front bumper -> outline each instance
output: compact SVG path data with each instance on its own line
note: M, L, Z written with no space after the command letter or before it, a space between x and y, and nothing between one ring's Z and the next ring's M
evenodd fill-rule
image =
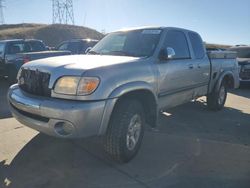
M250 82L250 70L246 70L248 71L241 71L239 75L240 78L240 82Z
M240 66L240 73L239 71L240 82L250 82L250 64L248 65L246 65Z
M113 107L115 103L115 99L111 99L99 101L93 101L89 102L81 101L75 101L51 98L41 97L34 96L21 91L18 85L14 85L9 89L8 96L9 106L11 111L13 115L17 120L23 124L40 132L53 136L66 138L70 138L87 137L97 135L104 133L108 122L108 118L103 116L110 116ZM67 128L65 133L64 128Z

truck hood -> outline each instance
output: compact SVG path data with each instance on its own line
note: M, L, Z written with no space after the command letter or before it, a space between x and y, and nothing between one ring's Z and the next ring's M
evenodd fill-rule
M23 68L27 68L33 70L37 70L51 73L61 71L65 73L66 74L71 72L71 74L76 75L81 75L84 71L85 70L91 69L118 64L127 63L135 61L141 58L122 56L117 56L95 55L70 55L68 56L62 56L43 59L32 61L24 65L23 64Z
M237 60L239 64L239 65L243 65L250 64L250 58L237 58Z

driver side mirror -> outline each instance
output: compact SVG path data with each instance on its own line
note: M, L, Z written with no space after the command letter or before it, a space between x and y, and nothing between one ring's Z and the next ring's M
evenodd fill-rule
M159 59L162 60L166 60L173 59L176 54L175 55L175 50L173 48L169 47L166 48L161 50L159 55Z

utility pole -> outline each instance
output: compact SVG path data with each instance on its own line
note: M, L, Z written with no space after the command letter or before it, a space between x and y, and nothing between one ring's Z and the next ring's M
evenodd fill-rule
M4 6L3 5L3 0L0 0L0 25L4 24L5 23L3 10Z
M62 24L73 24L74 26L74 17L73 4L73 0L52 0L52 23L55 24L57 23Z

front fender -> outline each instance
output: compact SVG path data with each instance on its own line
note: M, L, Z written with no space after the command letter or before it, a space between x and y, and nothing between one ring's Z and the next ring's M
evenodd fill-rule
M155 97L155 101L157 101L156 96L153 89L148 83L140 81L136 82L132 82L124 84L118 87L111 92L106 103L102 120L101 126L99 131L99 135L103 135L105 134L108 127L108 124L114 108L118 100L118 98L128 93L133 91L144 90L150 91L154 96ZM157 114L156 115L157 117Z
M135 82L131 82L124 84L120 86L115 89L110 93L109 98L117 98L127 93L138 90L147 90L153 93L153 94L156 100L156 96L154 90L151 85L145 82L141 81L137 81Z

